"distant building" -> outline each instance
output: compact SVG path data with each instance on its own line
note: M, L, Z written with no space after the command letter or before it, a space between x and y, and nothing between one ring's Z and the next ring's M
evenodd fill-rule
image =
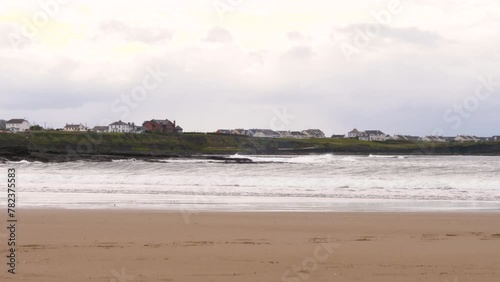
M364 134L368 136L368 141L385 141L386 137L386 134L379 130L367 130L363 132L365 133Z
M292 138L302 139L303 138L308 138L308 136L301 132L297 131L291 131L290 133Z
M153 120L143 122L143 126L150 132L171 133L176 133L176 124L175 119L172 123L171 121L167 119L163 120L157 119L151 119Z
M476 142L480 141L477 137L473 136L460 135L454 138L455 143L456 142Z
M135 126L134 124L129 122L127 123L120 120L119 121L112 123L109 126L108 132L113 133L129 133L135 130Z
M6 122L6 130L8 130L14 132L23 132L28 131L31 125L30 124L27 120L23 119L12 119L7 121Z
M235 130L231 130L231 134L236 135L245 135L246 131L247 130L241 129L233 129Z
M351 130L353 131L348 132L347 137L350 138L358 138L361 133L361 132L356 129Z
M6 121L4 120L0 120L0 130L6 130Z
M228 129L219 129L214 133L219 134L229 135L232 134L232 131Z
M290 131L277 131L277 132L280 136L282 138L291 138L292 136Z
M495 141L500 141L500 135L496 135L498 136L492 136L492 140Z
M416 136L406 135L394 135L391 137L387 137L386 140L390 140L403 141L415 142L419 141L420 137Z
M179 126L176 126L175 128L175 132L179 134L182 134L183 132L183 128Z
M109 131L109 126L96 126L91 130L94 132L101 133L105 133Z
M253 137L276 138L279 138L280 136L281 135L277 132L270 129L251 129L247 131L247 135Z
M440 136L425 136L420 138L419 141L426 142L431 142L442 143L446 142L446 139L444 137Z
M84 125L80 123L81 124L66 124L64 128L63 129L64 131L77 132L82 131L86 131L87 129Z
M341 139L345 137L345 135L338 135L334 134L330 137L333 139Z
M309 130L304 130L301 132L307 136L307 137L312 138L325 138L325 134L320 130L318 129L307 129Z

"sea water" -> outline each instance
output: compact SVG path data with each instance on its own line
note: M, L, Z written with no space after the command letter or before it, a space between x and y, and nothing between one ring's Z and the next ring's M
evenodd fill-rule
M240 155L228 156L234 158L250 158L252 163L238 163L200 159L168 159L151 162L136 160L117 160L110 162L94 162L82 161L61 163L15 162L0 164L0 183L6 183L7 168L13 167L17 169L18 192L17 206L21 208L40 208L44 207L96 209L138 209L208 211L441 211L479 210L500 211L500 157L485 156L353 156L325 154L319 155L285 156L264 155L254 156ZM0 197L4 207L6 197Z

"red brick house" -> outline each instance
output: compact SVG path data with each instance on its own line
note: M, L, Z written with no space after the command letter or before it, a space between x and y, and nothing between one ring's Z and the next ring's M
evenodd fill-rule
M179 125L176 129L176 125L175 119L172 123L171 121L167 119L163 120L155 119L151 119L153 120L143 122L143 126L150 132L173 133L181 133L177 128L180 128Z

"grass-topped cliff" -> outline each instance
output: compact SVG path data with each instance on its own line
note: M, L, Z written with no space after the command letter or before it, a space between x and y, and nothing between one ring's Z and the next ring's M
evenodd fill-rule
M209 154L295 154L318 153L360 154L429 154L500 155L500 142L472 143L419 143L394 141L382 142L373 142L345 139L287 139L253 138L243 136L187 133L180 135L139 134L99 133L38 132L15 134L0 134L0 157L11 159L65 160L111 157L128 157L147 158Z

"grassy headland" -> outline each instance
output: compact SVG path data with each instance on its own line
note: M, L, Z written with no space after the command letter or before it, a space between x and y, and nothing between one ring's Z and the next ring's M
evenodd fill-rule
M18 160L25 159L47 161L59 161L85 159L132 158L143 158L147 159L180 156L189 156L207 154L306 154L317 153L354 154L429 154L452 155L500 155L500 142L466 143L433 143L390 141L382 142L374 142L346 139L295 139L253 138L244 136L228 135L187 133L179 135L139 134L106 133L46 132L36 132L13 134L0 134L0 157L11 160Z

